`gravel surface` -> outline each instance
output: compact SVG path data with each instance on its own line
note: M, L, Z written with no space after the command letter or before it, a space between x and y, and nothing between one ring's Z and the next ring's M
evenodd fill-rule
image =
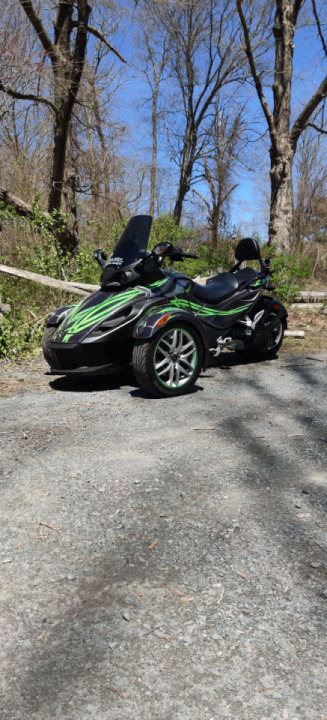
M75 381L47 376L44 362L39 356L21 364L0 363L1 415L1 511L0 720L247 720L326 720L327 501L326 354L293 356L283 353L275 361L245 365L231 353L224 353L215 367L211 367L199 378L195 391L184 398L147 400L128 373L100 381Z

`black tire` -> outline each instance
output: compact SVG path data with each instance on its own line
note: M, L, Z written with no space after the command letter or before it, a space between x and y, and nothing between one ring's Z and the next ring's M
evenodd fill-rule
M50 344L53 336L57 328L54 326L47 326L44 331L42 338L42 349L44 357L48 364L52 366L56 364L56 360L52 350L51 351Z
M151 397L171 397L186 394L195 383L201 371L203 359L203 345L198 333L193 328L182 323L175 322L159 331L150 341L136 341L133 350L133 368L136 379L142 389L146 391Z
M237 350L238 354L245 359L255 361L262 361L271 359L276 356L282 344L284 336L285 324L281 318L274 327L272 331L271 335L267 336L262 344L249 346L241 350ZM268 317L267 322L272 320Z

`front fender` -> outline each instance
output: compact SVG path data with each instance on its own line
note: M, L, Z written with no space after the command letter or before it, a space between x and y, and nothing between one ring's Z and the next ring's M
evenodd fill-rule
M73 304L68 304L57 309L53 311L47 316L46 321L46 326L58 326L66 316L76 305L75 303Z
M142 317L136 325L133 332L133 338L139 340L149 340L165 326L169 327L172 322L180 321L195 328L200 336L203 345L204 353L204 365L206 368L208 362L209 352L208 340L206 334L205 329L201 321L195 316L186 310L176 308L168 306L166 307L161 307L151 312L147 315Z

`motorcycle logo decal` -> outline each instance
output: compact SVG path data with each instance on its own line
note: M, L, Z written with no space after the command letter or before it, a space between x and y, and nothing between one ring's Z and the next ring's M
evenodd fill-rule
M119 267L123 264L124 260L123 258L117 257L110 257L109 262L108 260L107 266L109 266L113 265Z

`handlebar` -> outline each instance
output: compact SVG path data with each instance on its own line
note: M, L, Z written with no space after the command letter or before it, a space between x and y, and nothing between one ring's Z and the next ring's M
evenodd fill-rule
M189 253L184 253L183 251L182 256L182 257L186 258L195 259L199 259L200 256L195 254Z
M178 247L173 247L172 251L171 253L167 255L173 261L183 261L185 257L186 258L191 259L199 259L199 256L195 254L191 253L186 253Z

